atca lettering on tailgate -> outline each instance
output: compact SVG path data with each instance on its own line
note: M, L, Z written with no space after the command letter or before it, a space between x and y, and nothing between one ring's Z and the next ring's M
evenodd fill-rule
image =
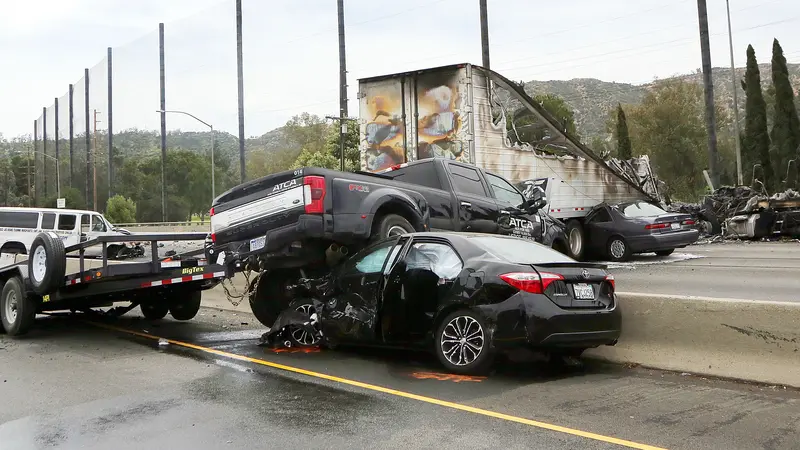
M352 184L349 185L349 190L352 191L362 192L367 193L369 192L369 187L364 185Z
M278 184L274 186L273 191L274 192L288 188L297 185L297 181L296 179L292 179L292 180Z

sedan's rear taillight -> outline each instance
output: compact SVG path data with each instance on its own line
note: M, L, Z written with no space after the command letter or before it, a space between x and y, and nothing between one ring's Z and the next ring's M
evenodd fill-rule
M501 279L510 285L520 290L531 293L537 294L541 294L546 290L549 285L555 281L564 280L563 275L543 272L539 273L529 272L515 272L500 275Z
M612 291L615 290L615 279L613 275L608 275L605 277L605 281L607 281L610 285L612 289Z
M653 224L649 224L645 226L645 229L649 230L658 229L664 229L669 227L669 224L665 223L657 223Z
M324 199L326 192L326 187L325 178L321 176L305 176L303 181L304 187L305 213L310 214L320 214L324 212Z
M691 220L686 220L682 222L681 221L682 225L695 225L696 223L695 221L690 219Z

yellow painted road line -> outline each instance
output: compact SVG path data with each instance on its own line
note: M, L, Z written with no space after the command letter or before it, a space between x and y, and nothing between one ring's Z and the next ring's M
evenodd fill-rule
M176 340L168 339L141 332L94 322L88 322L93 325L102 328L154 340L164 339L171 344L223 357L252 363L273 368L370 390L396 396L415 400L448 408L522 424L584 438L641 450L665 450L663 448L612 437L547 423L461 404L393 389L321 373L277 363L214 349Z

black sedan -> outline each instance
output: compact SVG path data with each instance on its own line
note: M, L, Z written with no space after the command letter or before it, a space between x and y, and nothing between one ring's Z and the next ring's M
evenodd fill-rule
M593 255L604 257L616 262L628 260L634 253L655 253L660 256L670 255L676 249L695 243L699 237L698 227L690 214L670 213L655 205L644 201L631 202L610 205L603 203L596 206L586 215L583 227L583 241L587 243L587 250ZM568 233L573 233L574 223L568 223Z
M332 273L322 278L302 280L290 289L296 299L287 311L281 314L265 339L279 345L314 345L320 337L323 345L358 344L432 349L445 367L454 373L479 373L487 370L498 352L522 346L560 356L577 356L587 348L616 344L621 332L621 313L614 294L614 281L602 265L578 262L550 248L532 241L513 237L483 234L427 232L408 234L379 241L352 256Z

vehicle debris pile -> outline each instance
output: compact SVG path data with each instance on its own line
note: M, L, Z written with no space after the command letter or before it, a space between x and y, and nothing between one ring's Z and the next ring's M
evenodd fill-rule
M795 237L800 235L800 192L791 189L768 196L747 186L727 186L716 189L712 194L705 197L703 202L694 204L675 202L668 206L668 211L693 214L700 225L701 231L708 235L721 235L727 239L759 239L775 236Z

